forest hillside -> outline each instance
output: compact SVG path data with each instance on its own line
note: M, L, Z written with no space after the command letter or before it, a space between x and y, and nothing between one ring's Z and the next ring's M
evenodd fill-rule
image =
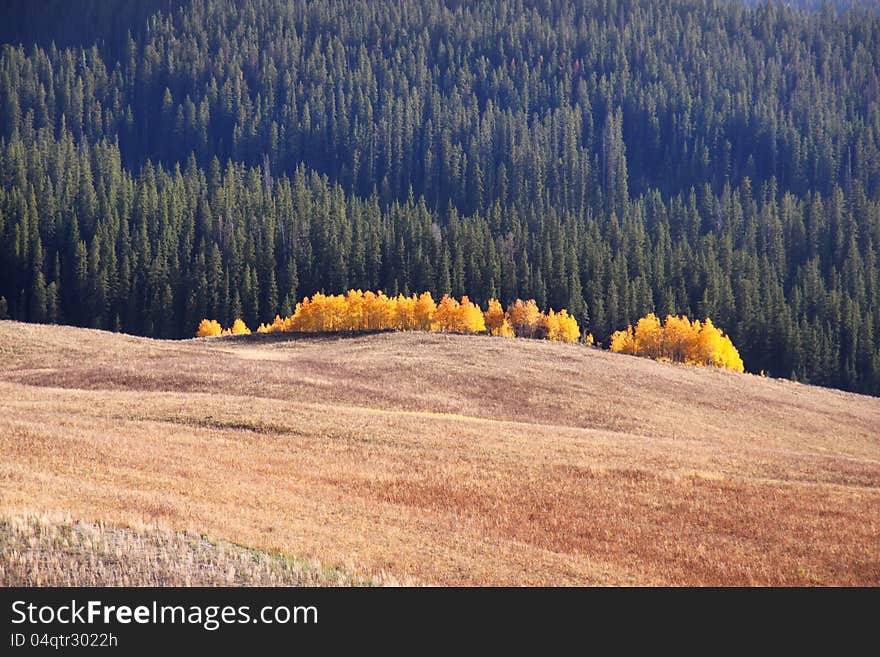
M0 54L0 315L23 321L61 323L161 338L191 337L203 317L229 325L239 316L257 324L290 315L305 296L359 290L465 296L478 303L535 299L540 308L567 309L600 344L648 314L710 318L730 335L748 371L880 395L880 14L867 2L742 2L735 0L517 0L443 1L152 0L148 2L78 0L65 2L4 2Z

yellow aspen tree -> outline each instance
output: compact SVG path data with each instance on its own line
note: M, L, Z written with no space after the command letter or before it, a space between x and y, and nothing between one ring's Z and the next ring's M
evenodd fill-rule
M439 304L435 315L434 330L445 331L454 331L457 327L457 323L459 302L452 296L444 295Z
M280 316L276 314L273 323L270 325L269 330L271 332L282 332L284 329L284 322Z
M312 306L311 298L304 298L301 303L298 304L294 314L294 320L296 324L296 330L302 332L312 332L311 319L313 314L311 310Z
M349 290L345 296L345 308L343 324L344 330L351 331L361 330L364 326L363 307L363 292L360 290Z
M514 303L509 306L507 312L507 317L509 322L515 333L518 337L535 337L542 324L542 314L538 308L534 299L524 302L518 298Z
M543 337L550 341L557 341L557 335L559 331L559 324L557 316L552 307L546 314L542 313L541 320L543 327Z
M575 342L580 338L580 329L575 318L569 315L566 310L544 314L538 308L534 300L524 301L518 300L504 311L497 299L490 299L486 312L464 295L460 301L447 295L437 305L428 291L418 295L388 297L382 292L350 290L344 294L328 295L319 292L300 301L291 315L284 318L276 315L272 324L262 323L256 329L258 333L281 332L331 332L367 330L433 330L463 333L483 333L511 337L517 333L524 336L545 338L556 341ZM218 323L205 320L200 324L198 334L241 334L250 332L242 320L238 318L232 328L223 330Z
M662 336L659 354L653 357L662 360L667 360L701 366L709 365L744 372L744 365L739 353L729 338L707 318L702 322L698 320L691 321L685 316L667 316L665 323L661 326ZM610 351L646 356L656 353L654 336L658 323L656 317L649 315L640 320L634 333L631 325L624 331L617 331L611 337Z
M663 357L663 343L664 333L659 320L653 313L650 313L638 321L635 328L634 339L635 343L634 348L636 354L642 356L657 359Z
M362 328L368 330L375 330L379 328L381 323L381 316L382 312L379 307L381 302L375 293L371 291L365 291L363 298L363 321Z
M547 330L546 339L553 341L569 342L570 343L576 342L580 336L580 330L575 318L569 315L565 309L556 314L552 309L545 317L545 323Z
M477 305L472 303L467 296L463 296L461 302L445 294L435 313L433 326L433 330L444 332L473 333L485 332L486 328L482 310Z
M230 330L232 335L244 335L252 333L243 320L236 318Z
M728 336L724 335L722 338L722 344L720 360L720 366L729 369L739 372L744 372L744 364L739 353Z
M322 295L321 301L318 309L319 323L321 332L332 332L338 329L336 327L335 305L334 300L332 295Z
M303 321L304 329L309 332L316 332L320 330L319 317L322 304L322 295L314 295L309 302L303 304Z
M296 311L294 315L294 320L296 324L296 330L303 332L310 332L314 331L313 323L313 316L314 316L312 299L306 297L301 303L297 305Z
M559 331L559 323L557 315L551 308L547 313L542 313L540 320L543 328L542 335L543 338L550 341L558 341L557 338Z
M699 366L703 366L707 365L707 360L702 352L700 342L700 334L704 325L696 318L691 324L691 336L690 345L691 351L687 354L684 363Z
M285 330L293 332L308 332L307 321L307 317L309 313L308 309L310 302L310 298L304 298L301 302L297 303L294 313L285 323Z
M317 318L318 330L322 332L330 332L334 331L334 325L335 321L334 312L334 306L332 298L327 295L321 294L317 308Z
M338 319L337 315L338 307L334 295L323 295L320 311L320 324L322 332L333 332L337 330Z
M486 333L486 327L483 313L479 306L471 302L467 296L463 296L459 308L461 331L469 333Z
M396 298L389 298L383 292L380 296L382 312L381 315L381 324L380 328L383 330L393 329L396 318Z
M484 320L487 328L492 336L513 337L513 330L499 301L495 299L490 299L488 303L488 307L484 314Z
M723 357L722 358L723 346L722 335L721 331L714 326L710 318L708 318L700 325L698 335L696 352L694 360L696 364L707 365L711 365L717 367L722 367ZM697 320L693 324L698 325Z
M416 300L414 296L407 297L401 294L395 299L394 310L394 319L392 323L392 328L399 330L413 330L415 327L415 304Z
M415 304L414 317L415 329L429 331L430 330L434 319L434 315L437 309L437 305L429 292L423 292L418 298Z
M222 331L221 325L216 320L202 319L197 329L196 337L215 337L221 335Z
M301 303L297 303L294 310L294 313L283 320L282 327L282 332L294 332L301 329L298 328L298 314L300 311Z
M632 355L636 355L635 342L632 326L630 325L624 330L617 331L612 334L610 348L612 352L627 354Z
M330 329L331 322L328 317L328 299L326 295L322 293L313 295L312 302L312 306L314 314L314 330L320 332L324 332Z
M693 352L695 339L690 321L686 316L670 316L666 318L664 329L663 350L663 356L675 362L684 363Z
M434 314L434 319L431 330L443 332L454 332L458 330L459 302L454 298L448 295L444 295Z
M314 295L311 302L308 307L307 324L311 332L319 332L323 330L323 321L324 303L325 295L319 293Z
M331 304L334 321L334 331L343 331L348 330L348 305L345 295L333 295Z

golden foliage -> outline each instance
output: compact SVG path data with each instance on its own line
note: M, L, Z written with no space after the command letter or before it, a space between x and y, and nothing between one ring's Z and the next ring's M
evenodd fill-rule
M514 337L513 329L499 301L495 299L490 299L487 309L484 314L485 323L491 335L502 337Z
M637 324L634 337L634 353L655 359L662 358L664 332L659 320L652 312L645 317L640 319Z
M611 337L611 351L616 352L702 366L711 366L744 372L744 365L738 352L730 339L707 318L702 324L698 319L692 322L685 316L668 316L662 325L657 317L652 313L638 321L635 330L629 325L625 331L617 331Z
M637 355L635 341L632 326L628 326L625 331L617 331L612 334L611 339L611 344L610 348L612 352L627 354L632 355Z
M483 313L478 306L472 303L467 296L463 296L461 302L445 294L435 313L432 327L434 331L464 333L483 333L487 331Z
M418 298L415 303L414 314L414 329L427 331L431 329L437 306L429 292L424 292Z
M344 295L326 295L318 293L299 302L292 317L277 321L266 330L288 332L350 332L362 330L429 330L436 307L430 293L408 297L401 295L389 298L382 292L376 293L369 291L351 290Z
M568 314L564 309L557 314L551 309L548 314L544 316L544 322L546 329L546 339L553 341L570 342L576 342L580 336L580 331L576 319Z
M283 331L283 327L284 325L283 321L279 315L276 315L274 320L272 324L267 324L261 323L258 328L256 333L269 333L279 331L277 332Z
M699 362L700 356L697 352L698 339L700 327L699 321L692 325L688 318L684 316L667 316L663 332L663 337L661 349L661 353L654 357L667 358L675 362L693 362L693 364L705 364Z
M437 305L429 291L418 295L389 297L382 292L350 290L344 295L328 295L317 293L297 304L294 313L285 319L277 315L271 324L261 323L257 329L257 333L290 332L350 332L366 330L411 330L465 333L489 333L496 336L513 337L545 338L553 341L576 342L580 337L580 329L575 318L565 311L542 313L534 300L524 301L518 299L504 311L498 299L490 299L486 312L464 295L460 301L447 295ZM251 333L241 319L236 319L232 327L223 331L215 320L203 320L198 335L226 335ZM587 341L592 345L592 335Z
M197 330L196 337L213 337L221 335L222 331L221 325L215 320L203 319L200 323Z
M699 346L698 353L702 354L708 364L715 366L742 372L744 371L744 365L739 353L728 336L724 335L722 331L712 324L711 319L707 318L699 333Z
M238 318L234 321L233 325L229 331L230 334L235 335L244 335L252 333L242 319Z
M507 318L514 332L517 337L540 337L539 334L543 328L542 315L534 299L524 302L518 298L514 303L509 306L507 310Z

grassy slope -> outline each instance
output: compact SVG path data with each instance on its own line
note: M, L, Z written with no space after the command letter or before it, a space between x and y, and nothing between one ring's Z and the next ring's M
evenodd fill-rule
M79 329L0 322L0 513L59 512L121 526L158 523L269 551L294 554L365 576L381 573L400 580L433 583L880 584L880 403L878 399L727 372L670 365L573 346L529 341L429 334L381 334L347 338L274 339L270 337L162 342Z

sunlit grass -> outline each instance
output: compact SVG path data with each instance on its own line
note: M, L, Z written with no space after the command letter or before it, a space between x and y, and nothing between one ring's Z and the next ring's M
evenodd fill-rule
M880 403L874 398L708 368L677 366L570 345L537 341L422 333L384 333L345 338L250 336L172 342L141 339L90 330L0 322L0 344L7 347L0 365L0 518L28 511L71 514L73 524L102 522L116 530L159 527L186 556L199 535L320 566L349 580L437 584L880 584L877 511L880 506Z

